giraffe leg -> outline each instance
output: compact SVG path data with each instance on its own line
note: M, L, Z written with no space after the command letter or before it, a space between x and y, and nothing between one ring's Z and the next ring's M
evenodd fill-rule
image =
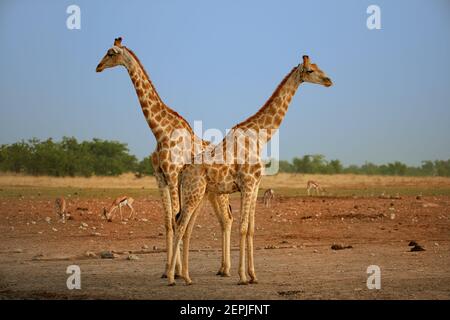
M176 216L180 211L180 199L178 184L178 176L174 175L167 174L164 176L168 177L168 184L170 195L171 204L172 220L174 221ZM177 246L176 249L177 250L176 255L177 259L176 266L176 278L182 277L182 268L181 255L179 251L181 246ZM173 224L173 229L175 229L175 224Z
M166 234L166 259L167 257L165 271L161 277L166 278L170 263L173 253L173 232L172 217L171 200L169 188L164 179L162 172L159 170L155 169L155 176L157 180L160 193L162 200L164 212L164 222ZM155 168L159 168L156 165Z
M247 235L248 231L249 219L249 214L251 207L251 202L253 198L252 195L254 194L251 192L245 191L241 193L241 206L240 229L240 250L239 271L239 275L240 279L238 283L240 285L244 285L248 284L245 267L246 265L245 256Z
M186 285L191 285L192 281L189 275L189 252L190 240L191 236L195 223L197 217L203 206L203 201L200 201L200 202L197 208L195 209L189 222L185 233L183 237L183 249L182 270L183 278L184 278Z
M200 175L193 175L188 173L188 177L182 185L182 193L181 198L183 202L181 213L180 220L176 226L174 246L174 254L171 261L167 276L169 281L169 285L175 285L175 271L177 258L180 254L178 250L182 239L185 233L192 216L200 204L204 196L206 187L205 179ZM185 258L188 258L188 253L185 253ZM186 267L188 262L185 259Z
M254 267L253 243L255 223L255 215L256 203L259 185L255 189L255 191L250 201L251 202L249 216L249 220L247 238L247 247L248 251L247 254L248 262L247 260L248 265L248 269L247 271L250 278L250 283L255 284L258 282L255 272Z
M231 211L229 204L229 199L228 195L218 195L211 193L207 195L213 207L214 212L219 220L222 232L222 261L221 266L217 274L218 275L226 277L230 276L231 259L230 254L230 244L231 230L233 219Z

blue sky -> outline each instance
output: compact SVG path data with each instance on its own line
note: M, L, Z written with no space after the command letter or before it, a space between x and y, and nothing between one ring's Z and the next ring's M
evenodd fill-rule
M140 158L152 152L156 143L144 119L134 90L125 69L117 68L95 73L95 67L117 36L124 37L123 43L136 53L145 67L163 100L193 124L194 120L203 120L203 128L217 128L223 131L257 111L292 67L299 63L303 54L307 54L333 79L335 86L327 88L306 84L299 89L280 128L280 157L288 160L297 155L319 153L342 160L346 164L360 164L367 160L378 163L398 160L415 165L426 159L450 159L450 4L447 0L421 1L234 1L27 1L17 0L0 2L0 38L1 42L0 77L0 144L14 142L22 139L73 136L81 140L94 138L113 139L128 143L130 150ZM81 30L66 29L66 7L76 3L81 9ZM370 30L366 28L367 8L372 3L381 7L381 30Z

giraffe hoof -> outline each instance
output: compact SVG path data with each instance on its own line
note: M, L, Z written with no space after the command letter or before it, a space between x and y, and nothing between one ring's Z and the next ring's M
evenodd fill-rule
M161 278L167 278L167 274L165 273L164 272L161 276Z
M221 277L230 277L230 274L229 273L223 272L221 275Z
M238 283L238 285L248 285L248 281L244 281L240 280Z
M179 279L184 278L182 275L176 274L175 277L175 279Z
M176 282L171 282L167 285L170 286L175 286L176 284Z
M258 280L256 279L252 279L248 282L251 284L258 284Z
M187 286L189 286L193 284L194 283L190 280L188 281L186 281L185 284Z

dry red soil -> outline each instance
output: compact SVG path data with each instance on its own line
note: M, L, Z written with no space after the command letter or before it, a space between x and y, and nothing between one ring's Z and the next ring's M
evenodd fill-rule
M194 285L185 286L181 279L175 287L167 287L167 279L160 279L165 263L165 246L162 208L158 198L136 198L137 219L122 224L117 218L112 222L106 222L100 215L102 207L110 204L111 198L70 199L69 210L74 218L62 224L53 212L53 199L37 197L0 198L0 298L7 299L35 298L40 299L450 299L450 197L446 196L416 198L407 196L401 199L306 197L277 197L270 208L265 208L259 199L256 212L255 257L258 285L237 286L239 200L233 197L232 204L235 220L232 237L232 276L228 278L215 276L220 264L221 235L219 225L209 205L205 206L197 221L191 243L190 270ZM68 290L66 268L70 265L78 265L81 269L81 290ZM368 265L378 265L381 270L381 289L367 289ZM426 251L411 252L408 243L412 240L417 241ZM107 249L116 253L116 259L101 259L99 254ZM341 250L331 250L333 244L349 245L353 248ZM136 255L138 260L126 260L130 253ZM87 252L93 252L97 256L87 256Z

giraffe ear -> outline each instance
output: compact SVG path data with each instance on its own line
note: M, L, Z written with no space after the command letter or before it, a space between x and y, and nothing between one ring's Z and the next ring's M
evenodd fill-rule
M303 65L304 67L308 67L310 63L309 56L305 55L303 57Z
M120 36L118 39L117 37L114 41L114 46L116 46L121 47L121 43L122 39Z

